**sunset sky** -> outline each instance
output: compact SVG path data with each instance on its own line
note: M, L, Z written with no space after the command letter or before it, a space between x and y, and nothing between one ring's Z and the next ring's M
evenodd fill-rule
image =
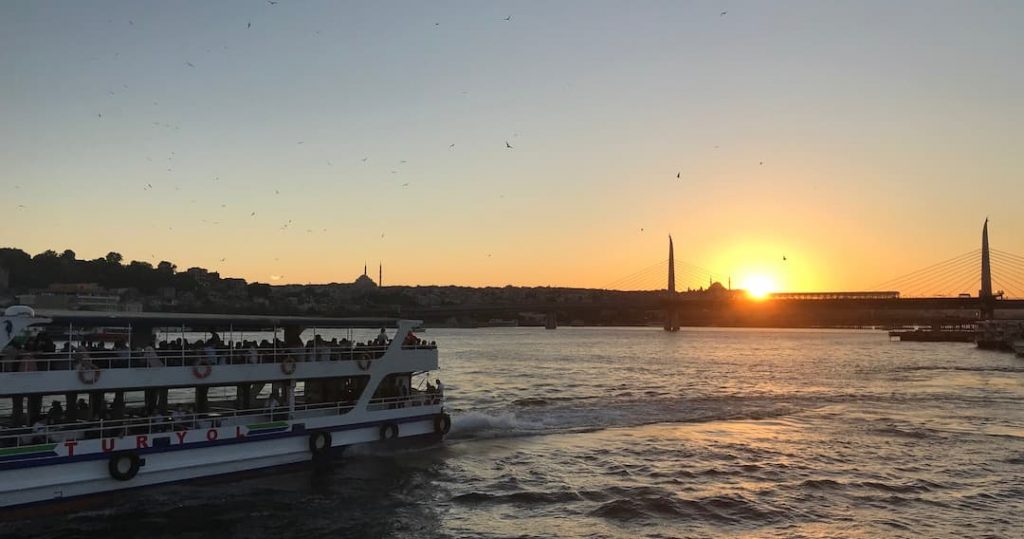
M667 258L667 235L673 234L677 258L740 282L767 275L783 290L862 289L979 247L982 221L989 216L993 247L1024 255L1024 1L695 2L348 2L320 1L64 2L7 0L0 5L0 211L6 217L0 244L30 251L74 249L82 259L119 251L128 259L202 266L253 281L284 283L347 281L382 260L387 284L537 285L602 287Z

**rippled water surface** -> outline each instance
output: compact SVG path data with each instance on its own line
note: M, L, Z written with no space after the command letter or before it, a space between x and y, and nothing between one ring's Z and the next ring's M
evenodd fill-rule
M430 330L425 336L440 343L442 372L455 422L451 437L440 445L386 455L352 452L326 473L304 469L253 478L161 487L128 494L71 515L7 523L0 534L22 537L554 537L1024 537L1024 359L953 343L890 343L883 332L692 329L669 335L657 329L504 328L487 330Z

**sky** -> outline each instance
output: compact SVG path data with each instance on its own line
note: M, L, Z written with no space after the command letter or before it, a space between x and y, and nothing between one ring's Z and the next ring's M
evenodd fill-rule
M937 1L478 2L192 1L6 1L0 7L0 210L12 225L0 229L0 244L29 251L73 249L83 259L120 251L126 260L169 261L274 284L345 282L382 262L385 283L604 287L667 258L667 236L673 235L677 259L743 283L767 278L777 290L799 291L863 289L980 247L980 225L988 217L993 248L1024 255L1022 148L1024 144L1024 3Z

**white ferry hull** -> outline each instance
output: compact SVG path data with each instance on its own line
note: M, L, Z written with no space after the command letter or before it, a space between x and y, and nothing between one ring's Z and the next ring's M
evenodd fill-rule
M133 478L123 481L112 478L108 468L110 457L114 454L88 455L89 459L73 462L0 470L0 508L14 508L155 485L239 473L312 461L313 455L309 448L310 430L277 438L263 440L255 439L206 447L139 453L144 462ZM331 447L333 452L352 445L379 442L381 438L380 426L386 422L381 422L357 428L349 428L343 425L335 427L342 430L323 429L331 434ZM434 417L419 416L415 421L392 420L400 425L399 436L388 443L431 435L441 437L435 431Z

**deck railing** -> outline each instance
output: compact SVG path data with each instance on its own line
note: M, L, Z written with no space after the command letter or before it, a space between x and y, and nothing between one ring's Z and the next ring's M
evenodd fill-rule
M77 421L48 425L4 428L0 429L0 449L31 446L76 440L170 433L185 430L218 428L224 425L225 421L232 418L253 419L261 421L279 421L294 420L327 415L342 415L352 410L358 404L356 400L297 405L290 411L288 406L266 407L240 410L221 408L213 412L173 415L163 414L144 417L132 417L121 419L107 419L92 421ZM441 394L416 391L410 396L371 399L367 410L390 409L443 404L443 398Z
M0 372L9 373L23 372L125 368L191 367L202 365L236 365L295 362L343 361L373 360L383 356L387 349L388 345L359 345L352 347L341 346L236 348L232 347L176 350L162 349L129 349L77 350L53 352L35 352L21 351L14 357L0 357ZM435 344L402 345L402 350L437 349Z

